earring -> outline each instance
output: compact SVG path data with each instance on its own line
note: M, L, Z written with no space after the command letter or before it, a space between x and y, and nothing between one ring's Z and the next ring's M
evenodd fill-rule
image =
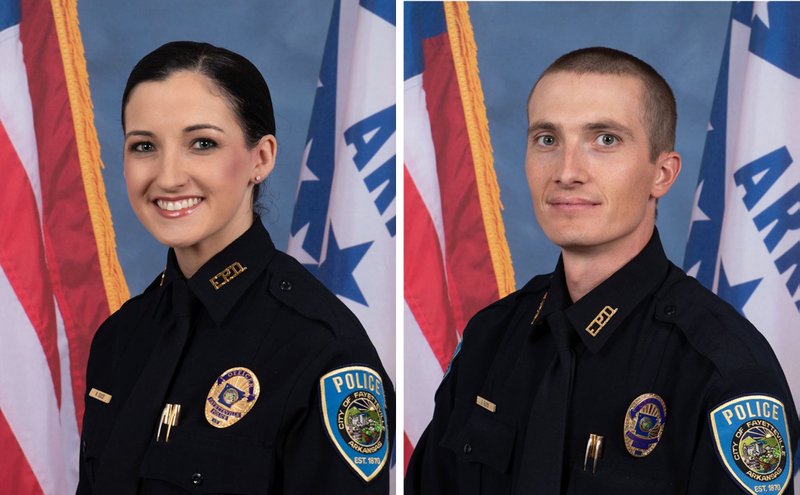
M261 178L260 174L259 176L257 176L255 177L255 181L256 183L260 182Z

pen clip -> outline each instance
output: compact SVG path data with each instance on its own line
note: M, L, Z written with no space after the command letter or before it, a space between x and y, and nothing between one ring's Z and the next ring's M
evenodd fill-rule
M156 442L159 442L161 430L163 425L167 425L167 428L165 438L165 443L168 443L172 426L177 426L181 407L179 404L166 404L161 415L157 432Z
M604 437L600 435L590 434L588 440L584 460L583 469L585 472L591 458L591 470L593 474L596 472L598 461L602 454L603 443Z

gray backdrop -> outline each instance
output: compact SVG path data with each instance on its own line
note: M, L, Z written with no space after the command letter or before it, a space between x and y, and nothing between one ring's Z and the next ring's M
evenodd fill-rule
M534 274L552 270L557 254L535 224L523 169L525 138L525 98L535 78L556 56L581 46L604 45L629 51L652 64L670 82L678 100L678 149L683 155L684 170L672 191L659 204L659 225L668 256L679 265L682 261L694 193L713 93L725 38L730 4L726 2L700 3L603 2L573 3L480 2L470 5L501 193L506 208L503 214L519 287ZM205 40L242 53L259 67L270 85L276 110L279 147L278 164L267 185L265 223L279 249L285 250L297 181L332 2L317 0L270 1L142 0L133 3L81 0L78 6L104 165L104 177L116 230L119 256L132 293L139 293L163 267L166 252L139 224L128 204L122 175L119 100L129 71L139 58L164 42L179 39Z
M668 195L659 202L658 226L667 255L677 264L682 264L688 233L689 221L711 106L727 30L730 2L556 2L552 3L502 2L472 2L469 7L478 49L478 58L495 156L495 164L505 209L503 213L518 288L534 275L553 271L559 250L552 246L536 224L524 172L524 161L527 125L525 103L532 84L543 70L560 55L577 48L602 45L627 51L651 64L672 86L678 105L677 149L683 156L683 169L677 182Z

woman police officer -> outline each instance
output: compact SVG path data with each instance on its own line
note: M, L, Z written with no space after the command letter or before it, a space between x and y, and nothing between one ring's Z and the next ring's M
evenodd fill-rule
M254 493L388 493L389 473L387 465L393 434L394 400L393 388L368 337L353 314L293 258L276 250L254 209L260 185L274 167L277 146L273 111L268 86L254 65L238 54L205 43L171 42L146 55L132 70L123 94L124 168L129 200L139 220L156 239L170 247L164 272L140 295L127 302L100 327L93 341L87 371L87 396L81 446L79 494Z

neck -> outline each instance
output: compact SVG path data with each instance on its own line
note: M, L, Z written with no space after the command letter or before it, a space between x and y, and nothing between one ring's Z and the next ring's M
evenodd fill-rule
M651 238L653 230L649 229L629 240L622 245L616 244L587 247L562 247L562 255L566 284L572 301L576 302L614 274L640 253Z
M248 213L240 222L230 221L229 227L224 236L216 236L186 247L174 247L175 254L178 265L184 276L188 279L192 277L204 264L242 235L253 225L253 218L252 213Z
M206 252L201 247L194 246L186 248L175 248L176 259L179 267L184 277L188 279L192 277L216 252Z

